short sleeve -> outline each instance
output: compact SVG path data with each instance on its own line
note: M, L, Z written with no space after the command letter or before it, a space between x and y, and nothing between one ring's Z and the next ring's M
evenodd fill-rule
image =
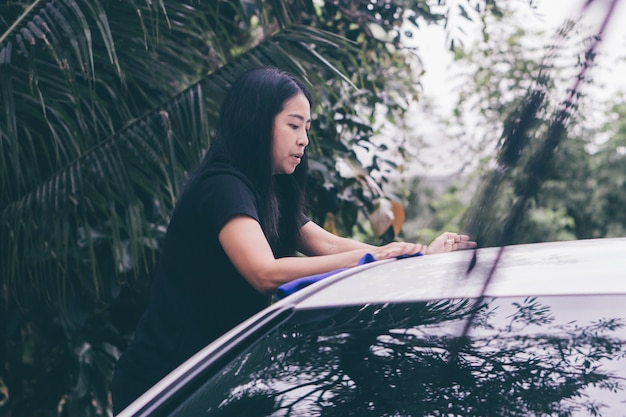
M254 193L241 179L236 176L227 174L214 175L206 179L200 184L199 191L199 216L209 229L211 233L217 235L224 225L233 217L239 215L245 215L259 221L259 217L257 203Z

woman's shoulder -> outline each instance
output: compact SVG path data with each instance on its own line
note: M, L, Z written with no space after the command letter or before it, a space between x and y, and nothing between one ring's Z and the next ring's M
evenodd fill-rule
M211 192L228 192L244 188L254 193L254 188L250 181L242 174L235 172L228 172L216 172L210 175L204 176L198 179L197 183L195 184L195 188L202 193Z
M176 211L186 216L194 217L199 215L204 218L217 219L233 211L256 213L256 208L258 204L258 199L255 192L240 176L224 172L200 178L194 178L193 182L189 182L177 203Z
M258 195L253 185L243 174L236 170L232 169L217 169L194 177L187 185L182 198L192 205L199 204L203 206L207 204L216 204L230 205L245 200L248 204L257 205L259 200Z
M242 186L255 190L250 180L239 170L232 165L220 162L214 162L195 173L189 180L187 184L187 189L194 190L218 189L226 187L238 187Z

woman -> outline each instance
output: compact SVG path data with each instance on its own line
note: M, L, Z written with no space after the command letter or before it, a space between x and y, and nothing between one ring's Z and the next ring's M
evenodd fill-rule
M360 258L368 252L379 260L408 254L444 252L473 246L466 236L447 232L427 247L420 244L396 242L378 247L333 235L309 220L304 213L304 188L307 172L306 148L311 120L311 94L302 82L284 71L270 67L249 71L234 83L222 106L216 137L202 163L186 184L171 218L155 279L149 305L138 325L133 342L118 362L111 388L115 413L120 411L169 372L204 346L268 305L270 295L281 285L300 277L318 274L356 265ZM297 251L307 256L294 256Z

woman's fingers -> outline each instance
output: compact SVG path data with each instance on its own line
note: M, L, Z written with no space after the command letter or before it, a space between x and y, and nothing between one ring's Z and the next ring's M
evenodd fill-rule
M454 241L457 246L457 249L460 249L473 248L477 246L477 244L475 241L471 241L469 236L467 235L458 235L458 239Z
M468 235L446 232L439 236L428 246L416 243L400 242L393 242L383 246L379 247L372 251L372 255L378 260L394 258L405 255L413 255L419 252L426 254L430 254L450 252L460 249L464 249L476 247L476 242L470 240Z
M431 254L449 252L460 249L464 249L476 247L476 242L470 240L469 236L450 232L445 232L434 240L428 247L426 253Z

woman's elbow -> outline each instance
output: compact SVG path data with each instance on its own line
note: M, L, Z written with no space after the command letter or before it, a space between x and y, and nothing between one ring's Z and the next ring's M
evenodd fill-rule
M257 272L257 273L252 274L248 277L246 279L251 286L258 292L264 295L270 295L274 293L279 286L272 273L261 273Z
M264 295L271 295L275 292L278 287L278 286L268 283L262 282L258 282L260 283L252 284L255 289L255 290Z

